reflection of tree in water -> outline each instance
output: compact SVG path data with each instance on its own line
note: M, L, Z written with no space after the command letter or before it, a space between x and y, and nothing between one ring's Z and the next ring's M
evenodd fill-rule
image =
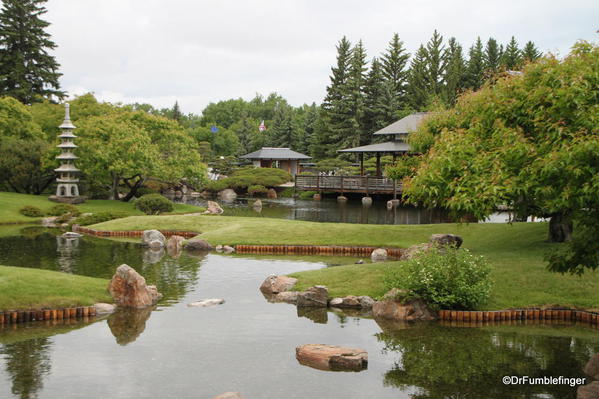
M36 338L0 346L0 353L4 356L7 373L12 376L12 393L22 399L31 399L37 397L37 393L43 386L43 377L50 373L51 363L49 352L51 344L48 338Z
M503 385L501 378L505 376L522 376L539 377L550 376L583 377L582 368L589 357L588 353L599 351L599 342L574 337L557 337L511 332L501 332L501 328L490 330L479 328L458 328L444 327L434 323L420 323L406 329L394 330L382 325L383 332L377 334L377 338L385 344L385 351L398 353L400 358L384 376L384 385L405 389L415 386L421 389L410 397L415 399L434 398L483 398L532 397L545 392L555 398L575 398L577 389L566 385Z

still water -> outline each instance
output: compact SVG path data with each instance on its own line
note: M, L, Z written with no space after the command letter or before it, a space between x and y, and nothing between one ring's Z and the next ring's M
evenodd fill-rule
M225 256L212 253L193 256L183 253L174 258L160 253L149 253L137 244L83 237L67 245L53 233L35 227L22 230L21 235L0 237L0 264L50 269L91 276L110 277L118 264L127 263L143 274L150 283L155 283L166 296L155 309L117 313L92 323L50 327L40 323L0 330L0 398L209 398L225 391L239 391L247 398L492 398L575 398L575 387L550 385L506 386L500 380L506 375L583 377L582 368L591 355L599 351L599 335L596 329L570 325L493 326L476 328L456 328L434 323L399 324L379 323L366 315L321 310L299 311L293 305L268 303L257 288L266 276L333 266L324 258L253 258L249 256ZM364 348L369 352L368 369L359 373L321 371L300 365L295 358L295 347L308 343L322 343ZM209 308L189 308L187 303L207 298L224 298L225 304Z

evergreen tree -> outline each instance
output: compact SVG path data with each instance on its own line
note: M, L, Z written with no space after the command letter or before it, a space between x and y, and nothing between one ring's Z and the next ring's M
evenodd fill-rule
M484 82L484 70L485 66L484 64L483 47L481 39L479 37L474 45L470 48L469 52L469 56L467 68L466 79L466 85L469 89L476 90L480 88Z
M293 112L291 107L287 105L281 105L276 108L272 124L269 135L272 137L270 144L276 147L285 147L294 148L297 141L297 135L293 121Z
M298 152L305 153L311 153L310 144L314 142L315 138L315 130L319 114L319 109L315 103L313 102L310 106L304 105L305 113L303 120L303 132L298 142Z
M171 119L181 122L182 116L183 116L180 110L180 108L178 104L178 101L176 101L172 109L171 114Z
M444 79L446 83L444 100L447 105L454 105L458 95L463 91L465 84L465 73L466 67L462 52L462 46L457 42L455 38L450 38L448 42L447 55L446 54L447 62L447 66Z
M535 45L532 41L528 41L525 45L523 50L522 51L522 56L524 61L527 62L533 62L540 58L543 54L537 49Z
M50 24L40 18L47 10L41 5L47 0L4 0L0 14L0 95L12 96L22 102L28 104L46 99L52 100L64 98L65 93L59 90L60 86L58 80L61 75L58 71L59 66L54 57L48 53L56 47L54 42L50 40L50 35L44 30Z
M366 79L366 83L364 89L364 103L365 107L362 125L365 133L360 144L366 144L370 142L372 138L372 133L382 128L393 121L394 117L393 114L395 110L395 95L394 87L391 81L385 79L382 63L375 57L372 61L370 69Z
M501 58L501 51L499 46L497 42L494 38L489 38L486 45L485 49L484 58L484 65L485 71L487 76L491 76L495 74L499 71Z
M364 88L366 80L367 63L365 50L361 41L352 49L352 54L350 62L348 83L347 87L350 107L350 120L351 128L340 137L339 144L343 147L352 147L359 146L365 134L362 124L364 112Z
M430 95L437 99L442 97L445 83L444 80L445 71L447 63L446 55L444 50L445 48L442 43L444 38L435 30L431 38L426 46L426 54L425 58L426 62L426 73L428 88Z
M522 55L520 50L519 50L517 42L513 36L506 47L504 52L502 56L502 65L508 70L515 70L519 69L522 65Z
M411 61L408 78L408 89L410 104L412 108L419 111L425 109L429 99L429 87L427 77L427 62L426 64L427 52L425 46L421 45Z
M410 55L405 49L403 43L399 38L399 36L396 32L389 43L386 53L381 56L381 71L384 78L387 82L392 95L393 102L392 106L399 108L406 105L407 76L408 72L406 68Z

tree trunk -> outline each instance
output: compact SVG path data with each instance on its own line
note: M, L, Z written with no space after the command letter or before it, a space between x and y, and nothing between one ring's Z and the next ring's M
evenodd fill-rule
M550 219L549 230L549 236L548 238L550 242L561 242L570 241L573 229L573 224L569 215L565 213L558 213L552 215Z
M111 194L111 198L109 199L115 200L119 200L119 184L120 178L117 174L112 174L112 181Z
M133 198L137 194L137 190L142 186L145 181L145 178L140 175L136 175L129 178L124 178L123 180L130 190L122 199L123 202L127 202ZM133 185L129 182L134 179L136 179Z

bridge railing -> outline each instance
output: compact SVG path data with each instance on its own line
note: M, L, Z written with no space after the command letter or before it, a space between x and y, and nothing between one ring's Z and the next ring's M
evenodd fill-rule
M364 176L302 176L298 175L295 179L295 186L297 190L331 191L346 192L353 192L392 193L400 189L393 179L388 178Z

